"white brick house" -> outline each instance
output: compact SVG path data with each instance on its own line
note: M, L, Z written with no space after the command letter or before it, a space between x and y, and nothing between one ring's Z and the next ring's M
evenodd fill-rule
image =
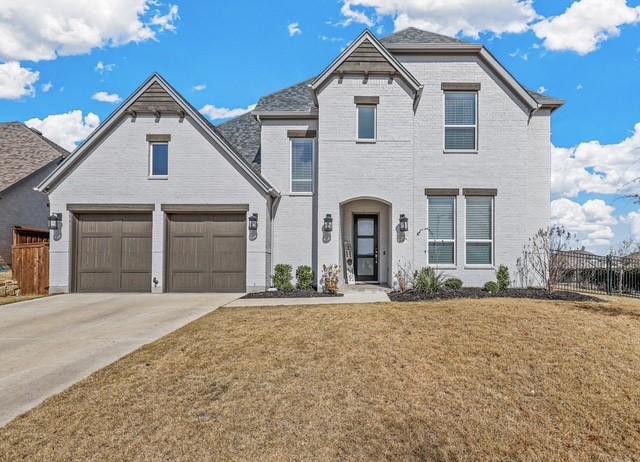
M398 265L418 268L432 264L462 279L466 285L478 286L495 277L495 268L502 263L513 269L526 239L549 222L551 113L563 102L526 90L483 47L415 29L406 29L379 41L367 30L316 78L261 98L254 111L214 128L159 75L152 76L56 170L38 188L49 195L51 211L62 215L51 241L51 291L230 291L259 290L269 285L274 264L311 265L317 275L324 264L339 264L343 269L343 283L365 281L392 286ZM353 260L344 257L351 246Z

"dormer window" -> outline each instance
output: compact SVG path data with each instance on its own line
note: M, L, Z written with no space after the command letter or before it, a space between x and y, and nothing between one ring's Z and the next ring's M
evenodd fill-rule
M354 99L357 109L357 141L374 142L377 136L377 129L376 125L377 121L377 105L379 101L379 97L359 97L357 95Z

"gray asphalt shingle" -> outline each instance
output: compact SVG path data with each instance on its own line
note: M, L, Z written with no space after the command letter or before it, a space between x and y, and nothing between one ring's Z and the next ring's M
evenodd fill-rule
M236 150L251 167L255 171L259 173L261 168L260 147L261 139L261 132L259 123L251 113L247 113L228 121L216 127L217 132Z
M425 44L429 43L434 44L466 43L456 38L427 31L412 27L409 27L381 39L380 42L384 44Z

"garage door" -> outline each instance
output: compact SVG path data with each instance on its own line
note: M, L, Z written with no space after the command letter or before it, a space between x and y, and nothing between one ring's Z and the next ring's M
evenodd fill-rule
M208 214L173 214L168 216L167 263L168 289L173 292L244 292L246 285L246 217L244 213L212 213Z
M77 214L75 270L75 287L77 292L149 292L151 287L152 223L151 214L135 213L94 213L94 214Z

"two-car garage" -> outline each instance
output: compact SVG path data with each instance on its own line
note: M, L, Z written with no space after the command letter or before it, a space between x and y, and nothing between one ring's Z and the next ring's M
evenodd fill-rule
M246 212L228 212L191 213L164 213L165 256L164 267L165 291L176 292L244 292L246 287ZM153 217L151 212L90 212L74 214L73 286L77 292L150 292L152 285L152 249Z

